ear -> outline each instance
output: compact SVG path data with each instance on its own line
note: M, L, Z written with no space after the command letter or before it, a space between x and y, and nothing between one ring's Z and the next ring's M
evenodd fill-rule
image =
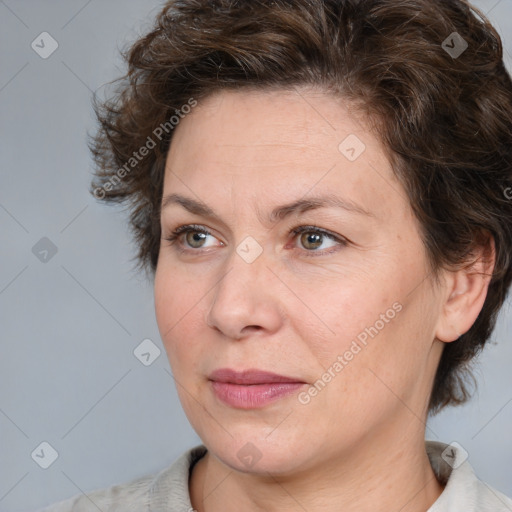
M495 263L495 245L493 237L489 233L483 242L472 251L472 261L462 269L446 271L444 303L438 321L436 332L436 339L445 342L451 342L456 340L471 328L479 314L484 304Z

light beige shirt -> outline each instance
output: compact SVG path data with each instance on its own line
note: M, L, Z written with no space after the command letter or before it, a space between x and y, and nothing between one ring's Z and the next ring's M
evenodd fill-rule
M156 474L145 476L127 483L76 496L43 509L37 512L194 512L190 500L188 481L191 468L206 452L206 448L202 444L187 451L169 467ZM441 484L445 486L444 491L427 512L512 512L512 500L485 484L476 477L462 450L453 446L431 441L426 441L427 452L434 472Z

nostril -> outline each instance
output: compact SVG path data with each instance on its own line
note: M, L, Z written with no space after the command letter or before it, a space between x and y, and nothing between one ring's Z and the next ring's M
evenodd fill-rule
M257 325L251 325L244 327L242 330L242 332L251 331L257 331L262 330L262 327Z

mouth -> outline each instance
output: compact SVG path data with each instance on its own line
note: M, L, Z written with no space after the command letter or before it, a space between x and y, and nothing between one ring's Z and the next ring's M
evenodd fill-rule
M215 396L223 403L237 409L257 409L290 395L306 384L303 380L256 369L247 370L239 372L231 369L218 369L211 373L209 377L211 388Z

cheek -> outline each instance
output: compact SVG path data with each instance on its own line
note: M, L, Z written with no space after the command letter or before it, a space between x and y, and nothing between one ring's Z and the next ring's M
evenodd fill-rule
M311 359L315 362L313 380L319 378L328 371L335 375L331 382L337 381L331 388L350 388L351 399L358 396L367 401L376 395L370 389L386 388L372 372L398 388L403 385L402 378L409 378L404 371L414 374L414 365L424 363L420 357L426 345L419 338L428 339L428 329L424 329L421 306L416 297L408 294L409 279L401 269L387 267L387 271L375 272L369 279L365 276L332 283L324 283L306 296L304 289L298 291L307 301L310 311L297 307L293 313L295 329L306 343Z
M388 325L398 313L393 307L399 294L390 289L389 284L377 282L376 276L364 276L353 274L349 279L331 279L316 283L315 288L306 282L302 288L300 284L295 285L296 294L301 297L305 307L295 299L295 304L289 303L287 310L291 317L300 325L306 340L310 340L311 347L327 354L337 354L349 349L352 341L358 339L362 342L376 331L372 327L377 323L377 328L379 332L387 329ZM315 336L315 332L325 334L321 336ZM384 321L380 318L384 314ZM305 336L309 329L309 335Z
M154 293L156 318L162 341L165 348L177 391L183 410L197 431L201 431L203 422L207 422L202 408L198 406L198 399L201 395L201 383L196 376L201 373L200 364L204 350L200 343L204 336L204 317L201 312L204 305L200 299L205 296L206 289L201 294L198 286L193 286L178 272L163 272L161 267L155 275ZM207 426L204 430L209 431Z
M199 348L201 336L197 335L205 326L206 311L204 310L207 290L197 279L188 279L179 272L172 272L160 267L155 274L154 289L155 314L161 338L167 352L173 371L183 367L182 363L187 360L193 363L195 354Z
M330 381L320 393L318 404L323 403L329 410L334 422L338 418L349 418L347 430L377 421L392 412L403 408L405 404L415 403L419 382L428 381L425 371L432 341L431 332L432 328L425 302L418 296L408 295L396 287L385 293L364 294L362 299L350 294L339 294L336 306L325 312L331 319L331 325L336 334L325 340L325 345L313 347L322 368L315 378L319 380L323 376Z

